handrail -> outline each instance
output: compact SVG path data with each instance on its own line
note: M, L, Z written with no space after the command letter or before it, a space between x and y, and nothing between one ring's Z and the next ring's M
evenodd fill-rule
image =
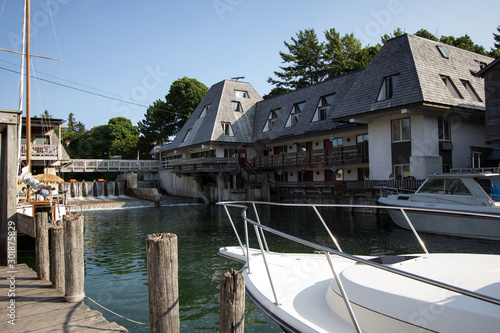
M479 293L428 278L415 274L407 272L388 266L371 261L366 259L324 246L310 242L288 234L279 231L247 217L246 212L249 204L255 205L258 204L276 206L311 207L328 207L353 208L364 208L391 209L400 210L404 213L408 223L412 226L411 222L404 211L421 211L421 209L386 206L360 205L336 204L295 204L264 202L250 201L233 201L231 202L220 202L216 204L220 205L239 208L243 209L242 217L245 222L254 225L258 239L266 231L295 242L309 247L319 251L323 251L328 254L333 254L379 269L424 283L493 304L500 305L500 299L492 297ZM494 218L499 218L499 216L488 214L480 214L464 212L460 212L459 215L471 215ZM457 212L433 209L429 209L429 211L446 213L451 214L457 214ZM428 252L416 231L413 231L426 252ZM259 245L263 256L265 259L265 252L262 244L259 240ZM274 288L270 272L268 271L268 276L274 294ZM247 237L246 252L248 257L250 243ZM331 264L331 266L334 276L336 274ZM247 266L250 260L247 256ZM269 269L266 263L266 271ZM279 304L277 298L275 304Z

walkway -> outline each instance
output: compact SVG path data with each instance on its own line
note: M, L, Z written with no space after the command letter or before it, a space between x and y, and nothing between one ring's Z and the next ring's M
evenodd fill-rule
M64 294L61 290L52 288L50 282L38 280L35 272L25 264L18 264L13 271L5 266L0 266L0 332L120 332L127 332L125 328L115 323L109 323L100 312L91 309L81 302L77 303L67 303L64 299ZM9 314L15 315L15 321L11 318ZM9 321L16 323L13 326ZM15 280L10 279L15 276Z
M61 167L60 171L63 172L135 172L154 171L158 171L159 163L157 160L120 160L86 159L71 159L70 163Z

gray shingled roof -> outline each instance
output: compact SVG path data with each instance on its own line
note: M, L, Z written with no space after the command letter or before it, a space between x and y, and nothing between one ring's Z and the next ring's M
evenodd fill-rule
M338 127L345 127L345 124L335 123L330 120L332 114L337 107L342 101L354 83L362 74L363 70L359 70L345 75L287 93L257 103L253 139L255 141L272 140L311 133L317 133L334 129ZM335 94L332 105L325 120L312 122L312 120L317 108L321 97L332 94ZM287 121L292 110L293 105L306 101L298 122L295 126L289 127L285 127ZM262 132L268 119L270 111L280 107L280 113L271 131Z
M255 103L263 99L249 83L228 80L224 80L212 86L181 129L173 141L169 144L162 146L162 150L168 150L211 142L237 142L250 143L252 138L252 128L254 117ZM225 136L224 137L221 122L227 122L231 123L234 136ZM232 101L239 101L244 112L235 112L232 106ZM249 98L236 97L235 90L248 92ZM200 118L201 114L206 105L210 105L204 117ZM191 132L187 139L184 140L189 129Z
M476 61L489 63L494 59L471 52L416 36L406 34L390 40L385 44L359 78L333 116L334 120L345 120L356 116L368 114L372 112L397 107L403 107L415 103L428 103L484 110L484 102L478 102L474 101L464 87L460 80L468 80L479 96L484 101L484 84L482 79L476 78L473 74L479 71L479 67ZM384 78L399 73L399 79L393 97L383 101L377 101L377 97ZM450 77L464 99L454 98L443 81L441 75ZM437 49L436 45L442 45L449 57L445 59Z

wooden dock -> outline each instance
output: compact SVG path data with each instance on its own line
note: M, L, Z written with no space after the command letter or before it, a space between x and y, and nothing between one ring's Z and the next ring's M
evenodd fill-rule
M82 302L74 303L65 302L64 294L61 290L52 288L50 281L42 281L37 279L37 274L25 264L17 264L14 269L5 266L0 266L0 332L128 332L125 328L115 323L108 322L100 312L91 309Z

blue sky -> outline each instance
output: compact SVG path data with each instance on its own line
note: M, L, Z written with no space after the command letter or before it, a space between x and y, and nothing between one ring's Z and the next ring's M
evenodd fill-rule
M144 117L147 106L166 95L172 82L184 76L197 79L208 87L225 79L241 75L263 96L273 88L266 80L281 66L279 51L288 51L282 42L288 41L300 30L314 28L320 40L324 40L324 31L333 27L342 34L353 33L365 46L380 43L380 36L399 27L413 34L423 27L438 36L445 35L461 36L468 34L476 44L483 45L488 51L493 45L492 34L500 23L500 0L455 1L401 0L368 1L296 0L187 0L179 1L155 0L32 0L32 54L63 59L59 61L33 58L33 65L36 75L41 78L108 97L97 96L39 80L32 80L32 115L39 115L46 109L56 118L66 119L70 112L89 129L94 126L106 124L110 118L121 116L129 118L135 124ZM21 51L22 0L0 0L0 48ZM19 71L20 55L0 52L0 109L17 109L19 75L10 71Z

